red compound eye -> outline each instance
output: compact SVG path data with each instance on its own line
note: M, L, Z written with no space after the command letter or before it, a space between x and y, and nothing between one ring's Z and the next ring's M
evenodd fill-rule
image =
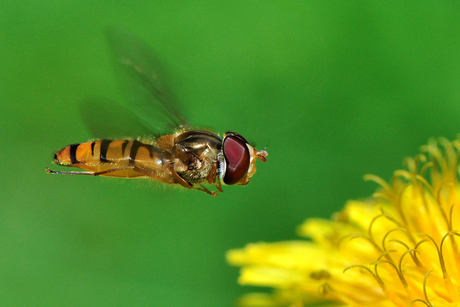
M247 173L249 168L250 160L250 153L248 148L246 145L247 141L239 134L229 132L226 136L223 143L223 153L227 164L226 171L224 179L224 183L228 185L232 185L238 183Z

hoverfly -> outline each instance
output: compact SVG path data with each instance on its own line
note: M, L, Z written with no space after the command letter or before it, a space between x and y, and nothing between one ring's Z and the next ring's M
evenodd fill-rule
M57 174L102 176L128 178L150 178L169 184L181 185L186 188L199 190L216 197L218 192L210 191L204 184L214 184L219 192L223 192L222 183L228 185L246 185L256 171L255 163L258 158L265 163L268 153L264 150L258 151L248 143L244 137L234 132L226 132L222 138L217 134L206 130L193 130L177 110L177 106L165 82L161 67L153 54L143 42L121 29L115 28L107 31L109 43L122 76L120 80L124 85L128 85L128 92L137 96L128 101L135 114L114 103L104 106L98 101L87 101L82 108L83 117L93 134L102 136L102 126L113 127L114 130L127 132L133 129L152 136L155 140L131 139L112 140L99 139L83 143L69 145L54 154L54 163L58 165L76 167L86 171L57 171L46 169L48 173ZM175 133L163 135L157 125L175 127ZM100 124L101 118L108 118L109 123ZM120 121L115 118L120 114ZM129 125L124 130L123 124Z

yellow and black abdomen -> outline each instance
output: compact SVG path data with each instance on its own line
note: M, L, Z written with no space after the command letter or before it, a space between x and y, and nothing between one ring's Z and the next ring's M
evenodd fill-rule
M122 169L100 175L102 176L121 177L129 178L140 177L144 177L146 173L141 173L135 170L126 167L133 166L154 173L158 172L166 162L164 150L153 145L134 140L107 140L103 139L77 144L70 145L55 153L54 159L56 164L67 166L72 166L93 172L104 172L109 170Z

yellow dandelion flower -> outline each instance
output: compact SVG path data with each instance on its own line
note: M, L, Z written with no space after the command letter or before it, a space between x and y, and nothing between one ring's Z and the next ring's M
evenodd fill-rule
M371 198L361 201L349 201L341 212L335 214L331 220L317 219L308 219L298 229L299 235L311 239L285 242L248 244L245 248L229 251L227 255L228 262L233 265L242 266L239 284L272 287L276 290L271 294L254 293L244 296L240 301L241 306L303 306L317 302L329 302L335 306L460 306L460 187L458 179L460 148L460 140L451 142L441 139L422 147L422 154L405 160L405 169L396 171L389 184L377 176L367 175L364 179L376 181L381 187Z

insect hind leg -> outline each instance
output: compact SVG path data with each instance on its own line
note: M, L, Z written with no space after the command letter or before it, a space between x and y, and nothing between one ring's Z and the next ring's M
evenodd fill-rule
M110 169L102 171L95 172L85 171L56 171L46 168L46 172L52 174L73 175L96 176L100 176L108 174L119 171L128 170L133 170L153 179L158 180L165 183L173 183L168 181L161 177L155 175L147 170L131 165L132 166L127 166ZM175 180L179 184L186 188L199 190L211 195L214 197L217 197L217 191L211 191L202 185L198 187L193 186L187 182L181 177L177 173L170 165L169 169ZM219 191L222 189L218 187Z
M52 174L73 175L77 175L96 176L101 176L107 174L108 174L119 171L127 170L131 170L140 171L139 167L133 166L126 166L124 167L120 167L97 172L83 171L55 171L48 168L46 168L46 172Z
M72 175L98 176L101 176L120 171L126 170L130 170L143 174L143 175L156 180L166 183L170 183L172 182L168 181L161 177L155 175L147 170L140 168L136 166L131 165L129 166L119 167L102 171L95 172L85 171L55 171L48 168L46 168L47 173L53 174ZM131 177L127 177L125 178L129 178Z
M91 172L75 171L58 171L52 170L48 168L46 168L46 172L50 174L55 174L72 175L81 175L96 176L101 175L95 172Z

